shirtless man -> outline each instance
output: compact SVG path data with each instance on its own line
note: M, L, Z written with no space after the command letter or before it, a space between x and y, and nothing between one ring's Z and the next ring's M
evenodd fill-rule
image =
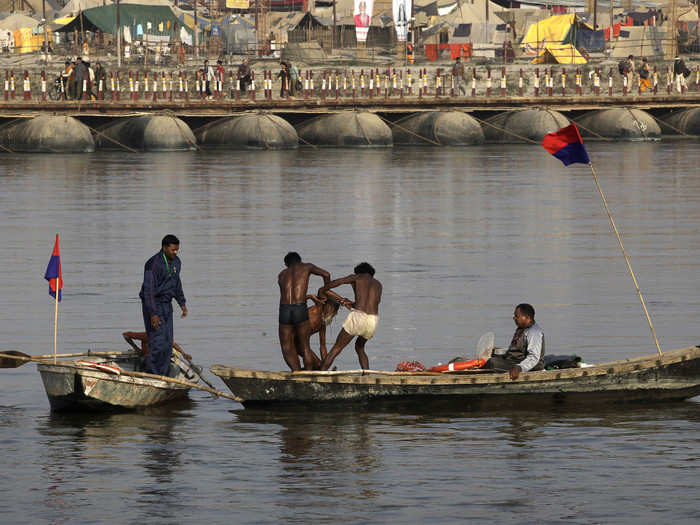
M355 347L362 369L369 369L369 364L365 349L366 342L373 337L378 321L378 308L381 300L382 286L380 282L374 278L375 270L369 263L364 262L354 267L354 274L332 281L319 290L319 295L322 301L326 292L330 289L345 284L350 284L353 288L355 295L355 303L346 302L342 303L351 310L346 319L333 347L321 364L321 370L328 370L334 360L356 335Z
M309 342L311 331L310 327L308 309L306 301L309 279L311 274L321 276L324 281L324 286L330 283L330 273L310 263L304 263L298 253L290 252L284 257L284 262L287 268L278 275L278 282L280 289L279 324L279 338L284 359L293 372L301 370L295 342L295 336L301 345L300 351L304 362L304 369L312 371L314 361Z

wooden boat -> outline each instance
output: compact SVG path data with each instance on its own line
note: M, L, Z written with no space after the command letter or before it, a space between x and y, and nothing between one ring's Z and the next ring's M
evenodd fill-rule
M484 370L452 372L388 372L369 370L361 370L330 372L273 372L237 369L221 365L212 366L211 371L222 379L245 407L264 407L279 404L313 404L348 402L381 402L446 403L452 408L478 408L484 406L507 406L521 408L531 403L544 403L577 402L586 403L681 400L700 394L700 347L694 346L663 353L604 363L588 367L522 373L515 382L505 373L495 373Z
M134 352L109 357L95 357L87 356L77 360L61 361L55 363L39 363L38 367L52 410L56 411L133 409L158 405L187 397L190 387L155 379L129 376L109 372L109 366L115 366L124 371L139 371L141 367L141 357ZM198 372L188 363L174 354L171 362L180 370L176 378L197 382ZM99 364L104 370L94 367Z

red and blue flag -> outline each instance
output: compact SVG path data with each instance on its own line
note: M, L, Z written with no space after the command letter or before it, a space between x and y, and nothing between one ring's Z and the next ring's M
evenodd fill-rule
M551 154L563 162L565 166L576 163L590 164L590 160L582 140L577 125L573 123L555 132L545 135L541 145Z
M58 301L61 301L63 282L61 268L59 242L59 236L57 233L55 243L51 257L45 274L45 278L49 283L49 294L56 299L56 294L58 291Z

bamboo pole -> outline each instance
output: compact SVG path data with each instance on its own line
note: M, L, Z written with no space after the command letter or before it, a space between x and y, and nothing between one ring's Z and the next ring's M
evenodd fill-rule
M56 363L57 353L57 331L58 309L58 299L60 291L60 284L61 276L59 270L59 274L56 280L55 303L54 333L54 343L53 356L54 364Z
M608 206L606 198L598 181L596 173L592 163L589 163L592 175L597 188L600 194L605 208L622 252L629 271L632 277L639 298L657 348L658 353L661 357L663 355L645 301L630 263L628 256L626 252L620 235Z
M77 357L106 357L125 356L129 355L138 356L135 352L130 351L124 352L120 351L116 352L89 352L69 353L56 354L55 357L59 359ZM0 358L14 359L21 361L34 361L41 362L53 359L54 354L40 355L14 355L0 352Z
M214 395L227 398L241 403L243 399L237 396L220 391L212 388L187 381L149 373L121 370L119 375L123 375L140 378L152 379L180 385L205 391Z

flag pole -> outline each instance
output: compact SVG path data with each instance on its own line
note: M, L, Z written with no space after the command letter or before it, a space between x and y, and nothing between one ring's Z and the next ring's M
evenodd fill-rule
M612 226L632 278L648 323L659 354L663 356L655 330L643 296L627 255L620 235L608 206L606 198L598 181L596 173L592 163L588 162L594 181L602 199L603 203Z
M57 344L57 328L58 312L59 282L60 277L56 279L55 315L54 324L54 364L56 364Z

